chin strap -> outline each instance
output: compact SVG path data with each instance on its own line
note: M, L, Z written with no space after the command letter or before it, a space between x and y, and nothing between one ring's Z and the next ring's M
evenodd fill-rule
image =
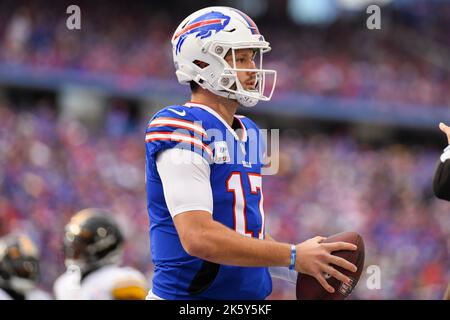
M236 98L236 99L242 106L249 107L254 107L259 101L259 100L255 98L251 98L243 95L237 94L235 94Z

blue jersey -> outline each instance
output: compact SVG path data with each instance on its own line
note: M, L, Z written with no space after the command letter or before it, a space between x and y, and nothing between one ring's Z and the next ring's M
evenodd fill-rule
M235 116L234 122L241 128L235 131L214 111L207 106L191 103L185 105L171 106L161 110L150 120L146 132L146 183L150 224L150 238L152 259L155 266L152 291L158 296L165 299L265 299L272 291L272 281L267 267L241 267L215 264L189 255L183 248L165 201L161 179L156 169L155 159L158 152L170 148L184 148L200 154L210 165L210 180L213 197L213 219L245 236L264 239L264 219L261 171L264 141L256 124L246 117Z

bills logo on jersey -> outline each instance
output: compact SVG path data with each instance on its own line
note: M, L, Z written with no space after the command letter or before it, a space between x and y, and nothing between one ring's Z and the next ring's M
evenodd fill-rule
M214 161L216 163L226 163L231 161L230 157L227 144L225 141L219 141L214 143L214 148L215 152Z
M194 34L202 39L210 37L213 33L213 31L216 33L224 29L228 24L231 18L219 12L213 11L200 16L187 24L184 28L174 35L173 40L179 39L176 46L176 55L180 52L182 46L185 40L189 35Z

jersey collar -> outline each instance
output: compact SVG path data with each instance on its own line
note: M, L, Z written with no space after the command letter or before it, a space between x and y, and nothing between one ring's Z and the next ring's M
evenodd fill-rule
M209 107L205 105L197 103L190 102L186 102L184 106L191 107L197 107L202 109L206 111L215 117L224 124L224 125L231 133L236 140L242 142L247 142L248 135L247 134L247 130L240 118L242 117L235 115L234 114L234 119L235 119L239 122L242 129L242 139L239 139L238 135L237 134L223 118L215 111Z

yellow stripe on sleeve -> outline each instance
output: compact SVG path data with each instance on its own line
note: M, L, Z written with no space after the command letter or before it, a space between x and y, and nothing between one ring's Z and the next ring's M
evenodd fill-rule
M129 286L125 287L120 287L113 289L112 294L113 298L116 300L145 300L145 298L147 294L147 290L144 288L140 286Z

